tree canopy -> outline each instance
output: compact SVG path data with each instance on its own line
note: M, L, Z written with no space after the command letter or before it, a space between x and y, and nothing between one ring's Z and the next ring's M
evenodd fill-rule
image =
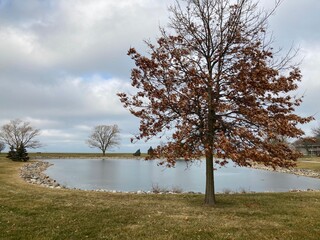
M206 157L206 188L205 203L211 205L215 203L214 190L214 163L224 165L230 159L240 166L250 166L253 161L274 167L278 166L285 167L291 166L300 154L286 144L274 144L274 139L299 137L304 133L297 125L312 121L311 117L301 117L294 113L296 107L301 104L302 99L294 97L293 93L302 77L299 67L289 65L290 56L278 60L268 38L267 21L272 12L259 11L258 4L250 0L185 0L186 7L181 6L178 0L170 9L170 30L161 29L161 37L157 39L157 43L146 42L149 52L149 56L144 56L132 47L127 54L132 58L136 65L131 74L132 85L136 90L136 94L119 93L120 100L131 113L140 119L140 132L135 139L150 139L157 136L166 136L166 144L155 149L153 156L157 157L157 153L166 158L168 164L174 164L175 160L182 157L188 161ZM276 8L280 1L276 1Z

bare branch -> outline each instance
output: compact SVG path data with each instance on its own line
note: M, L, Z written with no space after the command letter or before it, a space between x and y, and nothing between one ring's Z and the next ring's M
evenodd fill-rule
M41 147L42 145L39 141L35 139L39 134L40 136L40 131L39 129L35 129L31 126L29 122L23 122L23 121L19 119L14 119L16 120L11 120L10 123L6 124L1 127L0 134L0 140L1 140L11 147L11 146L15 148L16 149L22 144L23 144L25 148L31 148L33 149Z
M117 125L111 125L113 126L105 125L97 125L93 130L92 134L90 135L88 140L86 141L89 146L90 147L95 148L99 148L103 153L104 156L106 151L107 150L120 144L120 140L119 135L120 131Z

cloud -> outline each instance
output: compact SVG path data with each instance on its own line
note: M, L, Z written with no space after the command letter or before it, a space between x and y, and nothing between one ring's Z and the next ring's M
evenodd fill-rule
M120 91L130 92L130 82L119 79L105 79L97 74L88 78L67 76L58 80L52 85L41 85L34 83L27 82L20 84L12 89L12 84L2 85L2 91L1 98L6 100L0 102L0 112L5 113L6 117L2 124L4 124L11 119L19 118L31 122L33 126L41 129L41 138L45 145L47 150L55 151L51 147L60 143L74 141L75 145L81 144L83 151L88 150L84 142L93 126L101 124L118 124L123 133L131 134L137 132L138 125L138 121L131 116L127 110L123 108L116 94Z
M320 101L319 93L320 91L320 71L318 66L320 66L320 44L312 42L306 41L302 41L298 57L302 59L301 67L302 75L303 75L301 83L299 83L298 95L303 96L303 102L297 111L297 112L303 116L313 116L316 120L302 127L308 136L312 134L312 128L319 126L320 116L320 106L316 103Z
M57 1L43 1L48 3L44 4L39 1L32 1L31 8L26 1L17 5L17 1L5 2L2 7L2 12L10 8L10 16L6 15L6 20L11 22L0 29L2 40L7 39L1 50L4 56L0 60L23 70L27 66L18 62L23 61L27 64L31 62L35 69L39 68L56 69L76 75L98 72L105 72L109 74L123 77L129 75L130 59L125 55L131 45L142 46L142 40L154 36L158 30L158 24L165 14L166 2L147 0L128 0L111 1L99 0L89 1L73 0L67 1L59 0ZM19 21L13 21L11 16L20 16ZM21 4L27 8L23 12ZM8 55L13 61L8 62ZM40 9L47 14L40 13ZM23 19L20 14L24 15Z
M128 92L130 88L129 76L132 62L126 55L127 50L132 46L143 48L143 39L152 38L157 34L159 23L166 22L165 18L168 1L144 0L125 0L113 1L95 0L91 1L77 0L64 1L58 0L2 1L0 3L0 86L1 90L0 113L1 111L0 123L4 124L11 119L20 118L31 122L36 127L42 129L43 134L40 138L46 143L46 150L59 150L59 142L70 142L70 148L85 149L84 140L90 132L88 128L98 124L118 124L126 136L137 132L139 122L126 111L115 94L120 91Z
M137 148L146 149L158 141L148 143L140 142L136 145L130 144L130 137L138 132L139 121L123 108L116 94L121 91L128 92L132 91L130 83L130 70L133 66L133 62L126 54L129 47L136 47L143 55L146 51L143 39L154 41L159 34L158 25L166 26L168 19L167 7L174 2L170 0L119 0L115 1L95 0L30 0L26 1L14 0L0 0L0 125L4 124L12 119L19 118L31 122L33 126L42 129L41 141L46 145L41 151L78 151L82 152L95 151L85 144L85 140L94 126L100 124L118 124L121 130L122 145L117 151L125 151L134 152ZM320 4L319 0L297 1L284 1L270 21L270 30L274 31L277 46L288 48L294 43L301 48L299 57L304 59L301 68L304 76L299 93L306 92L304 102L298 112L304 115L314 114L319 111L315 102L319 101L320 88L319 83L320 71L318 67L320 63L319 47L320 33L316 30L320 24L319 10ZM263 6L270 7L274 1L262 0ZM316 122L304 128L308 129L316 125Z
M0 101L0 110L9 114L12 110L12 116L17 110L22 115L30 114L32 116L59 118L66 116L82 117L87 116L97 117L101 115L105 116L109 114L120 116L126 113L122 107L116 94L119 91L129 89L129 82L118 79L104 79L96 75L90 78L72 77L67 77L55 81L54 85L45 85L33 84L29 82L23 82L13 88L12 83L2 84L2 88L3 92L1 97L7 101Z
M276 10L274 14L270 17L269 21L269 29L272 33L274 37L274 43L275 47L280 47L286 50L293 46L299 48L302 41L306 41L310 44L317 43L320 38L320 32L315 29L319 29L320 21L319 15L320 7L320 2L317 0L309 0L305 1L293 0L286 0L281 2L280 6ZM265 0L260 1L260 6L268 10L273 9L275 1Z

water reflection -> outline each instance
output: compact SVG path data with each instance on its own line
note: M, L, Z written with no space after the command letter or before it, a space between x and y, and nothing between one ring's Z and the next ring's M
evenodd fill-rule
M106 160L99 160L73 159L63 160L56 160L47 160L55 165L46 170L46 174L55 179L60 183L70 188L75 188L92 190L97 189L103 189L123 191L151 191L154 184L166 189L179 188L186 192L190 191L203 193L205 188L205 163L200 161L188 168L185 162L178 161L175 168L166 168L161 166L157 166L158 161L130 160L122 160L118 159ZM263 192L268 191L277 192L288 191L294 189L304 190L309 189L320 189L320 179L316 179L286 174L240 167L234 167L229 163L227 167L219 168L215 171L216 191L221 192L228 190L231 191L246 191Z

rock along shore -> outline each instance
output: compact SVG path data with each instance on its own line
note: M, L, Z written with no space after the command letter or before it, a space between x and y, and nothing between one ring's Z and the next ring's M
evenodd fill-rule
M268 167L263 165L255 164L254 166L253 164L251 168L263 170L272 171L283 173L294 174L300 176L316 178L319 178L320 180L320 172L316 172L311 170L306 169L288 168L281 168L279 167L274 170L272 167Z
M54 165L44 161L37 161L35 162L31 162L26 164L22 167L20 169L20 177L26 181L27 182L33 184L37 184L46 187L52 188L56 188L60 189L65 187L62 186L53 179L49 178L44 172L49 166Z

